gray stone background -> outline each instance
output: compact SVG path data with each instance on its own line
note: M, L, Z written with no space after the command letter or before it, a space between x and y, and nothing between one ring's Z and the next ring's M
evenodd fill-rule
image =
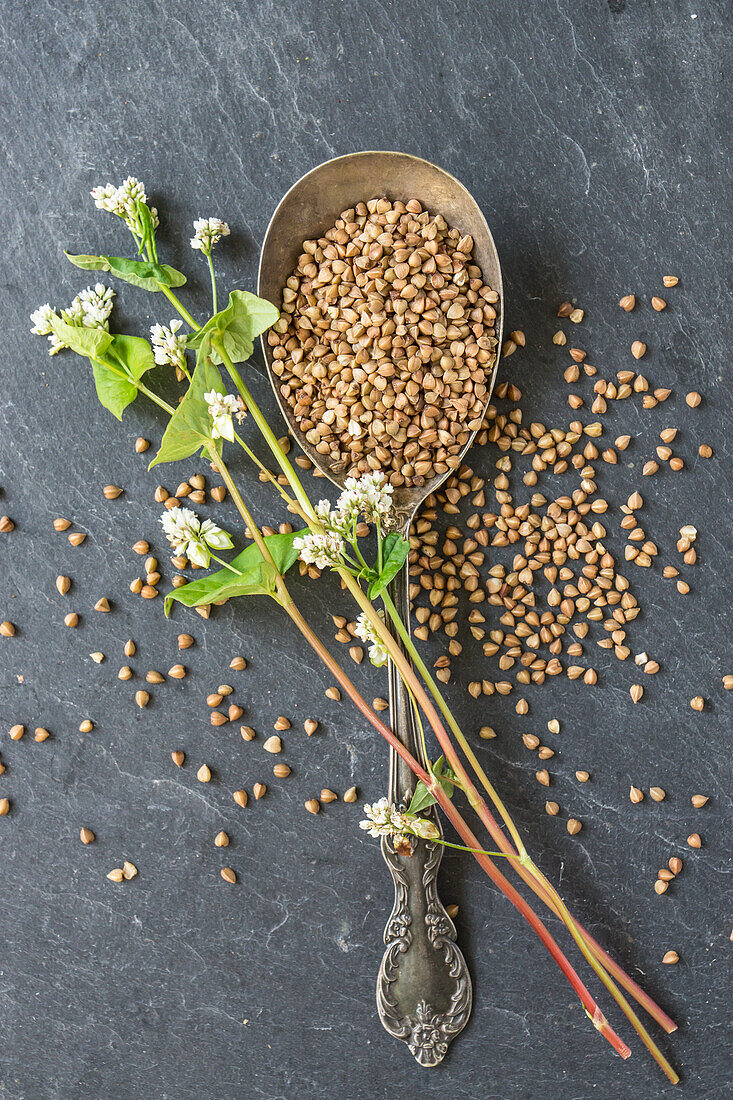
M494 232L505 271L508 328L524 329L528 344L501 368L523 391L524 418L567 423L566 354L552 345L557 303L570 295L588 311L576 338L606 377L628 364L631 339L647 340L646 374L674 395L652 414L626 401L608 420L635 437L617 468L598 464L600 489L610 497L609 546L623 554L618 505L638 486L648 500L644 522L669 562L682 522L701 530L686 599L655 569L630 572L644 610L629 637L663 665L636 708L627 692L637 673L590 644L587 657L600 671L595 690L560 678L526 692L531 713L518 719L512 697L470 700L464 684L489 670L478 646L467 644L448 693L470 731L490 722L499 736L479 749L537 855L575 910L682 1024L676 1036L659 1040L683 1074L685 1096L711 1100L731 1095L730 1017L730 707L720 681L730 666L729 300L730 6L719 2L578 3L250 2L6 3L0 7L3 289L0 506L17 524L0 542L0 615L19 626L15 639L0 639L1 792L14 808L0 823L0 1095L17 1100L278 1100L317 1095L342 1100L415 1095L510 1100L663 1097L673 1093L632 1035L633 1058L623 1064L593 1031L564 980L518 916L468 860L453 852L444 859L442 897L459 904L458 931L476 983L473 1021L440 1068L426 1073L380 1029L372 997L391 892L377 847L357 833L358 807L335 803L314 820L302 802L325 785L378 797L385 785L386 753L348 708L324 699L328 678L278 614L256 600L219 609L208 622L181 611L164 623L160 599L146 604L127 591L140 566L131 543L147 536L170 573L151 494L158 479L174 489L184 468L148 475L132 440L161 438L161 419L140 401L119 424L97 404L85 365L67 353L51 360L28 331L28 312L44 300L63 305L85 282L61 251L123 251L123 230L87 198L92 185L136 174L162 212L165 258L190 274L188 301L201 313L207 303L206 268L187 246L192 218L216 214L234 227L217 258L223 286L253 288L263 230L280 196L302 173L327 157L362 148L402 149L432 159L459 176L476 195ZM229 727L213 731L203 697L212 686L231 679L250 723L266 734L278 714L321 719L322 733L285 739L293 776L243 812L231 802L231 789L269 776L272 760ZM544 794L519 735L563 719L552 764L554 796L585 823L578 839L543 813ZM131 702L145 669L170 667L182 628L196 635L185 682L161 685L145 712ZM138 332L171 316L167 304L121 286L115 327ZM344 598L327 581L295 587L309 616L328 636L333 608L350 611ZM681 428L675 444L688 469L642 480L639 469L667 425ZM657 868L678 851L686 870L662 899L652 892ZM16 721L53 731L46 744L8 741L5 730ZM56 515L68 515L89 537L78 550L51 529ZM666 802L629 805L629 782L667 788ZM137 640L136 679L125 685L116 676L126 638ZM666 272L681 276L661 316L647 305ZM139 867L135 881L117 888L104 875L126 857ZM281 519L266 489L255 482L251 497L261 518ZM368 696L385 691L381 673L362 667L359 680ZM491 477L497 453L471 455L477 472ZM615 304L629 290L644 302L628 317ZM62 600L53 584L59 572L73 576L73 592ZM236 652L248 656L249 671L231 675L227 663ZM229 888L218 876L224 861L236 868L240 882ZM694 827L704 836L700 853L687 851L684 839ZM693 812L688 799L700 789L712 797L704 811ZM202 760L215 771L208 788L194 778ZM114 504L101 497L108 481L126 489ZM61 620L72 605L83 617L74 633ZM225 854L211 843L221 827L233 838ZM682 395L694 387L705 400L689 411ZM253 385L271 409L257 359ZM91 610L102 594L114 603L107 617ZM88 849L77 839L81 824L98 834ZM628 1039L626 1021L600 996L613 1021ZM180 746L188 765L177 772L168 753ZM676 968L660 964L670 946L682 956ZM702 715L689 709L695 693L708 700ZM583 788L572 777L579 766L593 773ZM712 461L697 458L700 441L714 447ZM223 523L236 521L228 503L215 511ZM76 732L87 715L97 724L89 736Z

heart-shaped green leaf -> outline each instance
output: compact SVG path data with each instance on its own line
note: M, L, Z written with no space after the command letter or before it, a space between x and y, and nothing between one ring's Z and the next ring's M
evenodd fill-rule
M189 607L193 607L243 595L265 595L274 596L276 572L272 564L264 559L257 545L253 543L233 559L229 567L221 569L205 577L173 590L165 597L165 614L169 615L172 602L177 601ZM284 575L297 559L298 551L294 549L293 542L303 531L268 536L264 539L279 574Z
M136 386L131 382L114 373L106 366L97 362L92 362L92 369L98 398L101 404L111 412L120 421L124 410L135 399L138 392Z
M441 755L435 763L428 768L438 780L447 797L451 799L456 782L451 768L445 764L445 758ZM423 781L419 780L415 792L408 808L408 813L417 814L432 805L437 801L433 794L428 790Z
M180 287L186 283L186 276L169 266L146 261L100 255L75 255L65 252L66 257L77 267L86 270L108 272L128 283L152 292L160 291L162 287Z
M269 302L245 291L235 290L230 293L228 306L210 318L206 325L188 338L187 347L198 350L206 341L220 341L231 360L236 363L246 361L252 355L255 338L274 324L279 316L278 310ZM216 350L213 346L210 353L215 364L222 362Z

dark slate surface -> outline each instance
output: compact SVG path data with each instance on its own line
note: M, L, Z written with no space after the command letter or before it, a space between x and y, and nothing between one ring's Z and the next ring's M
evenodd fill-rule
M476 982L474 1019L441 1068L427 1073L381 1031L372 998L390 892L377 848L357 832L358 808L336 803L315 820L302 803L325 784L378 797L385 785L385 753L349 710L323 698L329 679L279 616L258 603L163 623L161 602L142 603L126 587L141 566L130 545L147 535L167 564L145 459L132 453L136 435L159 440L162 422L140 403L118 424L96 404L87 372L70 354L47 360L42 342L27 335L27 313L41 301L66 302L86 281L65 263L60 250L122 250L122 233L87 197L91 185L136 173L163 211L166 257L189 272L195 307L206 308L205 268L186 245L192 218L216 213L233 224L218 261L228 285L253 287L259 242L276 201L300 174L327 157L359 148L401 148L444 164L472 188L493 227L505 270L509 328L522 327L529 345L503 368L523 388L525 417L566 424L565 354L552 346L557 301L573 295L588 311L576 338L607 376L630 363L628 344L638 335L651 346L644 367L653 384L673 386L674 397L651 414L628 402L609 415L610 430L635 436L618 467L599 466L599 484L616 505L638 486L649 501L644 524L670 562L681 523L697 524L699 563L687 571L693 592L682 599L656 568L631 573L644 610L629 637L664 666L636 708L627 695L637 671L588 646L601 680L594 691L561 679L525 692L532 711L520 720L512 698L473 702L458 682L448 692L470 730L489 720L500 736L480 750L545 868L559 880L575 910L682 1023L677 1036L661 1043L682 1070L686 1096L710 1100L731 1095L730 1012L729 706L720 679L730 671L730 437L726 430L730 132L723 70L731 46L722 3L581 4L384 3L63 3L2 5L3 294L1 510L16 519L16 531L2 538L1 616L19 624L16 639L2 641L0 724L46 725L54 736L43 745L3 738L1 790L14 804L0 825L0 1095L17 1100L215 1100L323 1096L338 1100L415 1095L510 1100L663 1097L673 1093L637 1043L624 1065L595 1034L559 973L512 909L465 860L445 858L442 896L460 904L459 931ZM278 714L322 719L321 734L285 738L294 776L244 812L234 806L229 791L270 775L272 760L229 728L211 730L203 695L222 680L231 681L251 723L265 734ZM552 767L557 800L586 823L579 839L541 812L545 796L518 735L563 718ZM142 673L174 663L176 633L188 627L196 637L186 682L162 685L144 713L131 702ZM116 317L119 328L169 320L168 306L124 287ZM640 467L670 424L688 469L641 480ZM327 632L332 608L349 606L324 582L296 587L312 620ZM652 892L656 871L674 851L683 854L686 870L664 898ZM647 300L668 271L681 276L665 315L653 315ZM75 551L50 525L55 515L70 515L90 537ZM666 802L631 807L626 793L631 782L667 788ZM116 675L127 637L138 642L135 680L122 685ZM136 881L117 888L104 875L127 856L141 871ZM468 681L488 668L477 647L467 646L457 679ZM260 516L278 518L265 488L251 492ZM646 300L630 317L615 302L630 289ZM609 544L622 554L617 507L608 516ZM385 689L379 672L359 673L369 696ZM75 582L69 597L58 597L53 578L65 571ZM488 477L498 454L489 449L471 460ZM109 504L100 493L107 481L125 486L125 496ZM688 852L683 839L695 827L705 839L702 852ZM704 393L702 407L688 411L682 395L693 387ZM689 795L701 790L712 797L704 811L692 812ZM84 617L76 633L60 622L72 606ZM225 861L241 876L235 888L218 878ZM207 788L194 779L202 760L215 770ZM227 671L235 652L252 662L244 674ZM211 843L221 827L233 837L225 854ZM86 823L99 839L84 849L77 833ZM177 772L168 754L185 748L188 766ZM114 602L107 617L91 609L104 593ZM670 946L682 955L677 968L660 965ZM687 703L698 692L709 701L699 716ZM699 442L713 445L714 460L697 459ZM594 777L581 788L572 776L580 766ZM90 736L76 732L86 715L97 723ZM612 1006L608 1014L627 1038L630 1030ZM180 473L165 470L160 479L174 489ZM98 648L108 655L99 667L87 655Z

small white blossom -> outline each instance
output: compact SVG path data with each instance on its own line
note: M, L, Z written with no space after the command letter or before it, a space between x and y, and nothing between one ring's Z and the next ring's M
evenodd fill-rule
M133 176L128 176L119 187L117 190L117 198L120 203L128 207L133 206L136 201L147 202L147 197L143 183Z
M351 538L354 525L362 514L371 522L384 521L391 510L393 487L385 482L384 475L380 472L363 475L360 479L348 478L345 483L345 487L336 502L335 509L331 508L330 502L326 500L319 501L315 508L316 516L323 526L345 537Z
M315 564L318 568L323 569L340 565L342 560L343 542L339 534L333 530L318 534L312 533L296 538L293 543L294 548L299 551L299 558L308 564Z
M118 199L118 188L114 185L109 183L103 186L98 186L92 189L90 193L95 202L95 206L99 209L122 216Z
M200 536L207 545L213 549L220 550L232 548L233 544L229 534L209 520L205 520L201 525L200 530Z
M386 798L382 798L378 802L364 805L365 819L359 823L359 827L373 837L390 836L395 837L395 846L405 851L404 838L410 835L429 840L439 839L441 835L437 825L429 819L405 812L398 811Z
M385 479L381 472L370 473L358 478L347 478L343 491L336 502L336 509L346 519L356 519L362 513L369 522L384 521L391 509L393 488Z
M213 390L204 394L204 399L207 403L212 422L212 439L222 438L232 442L234 438L233 414L239 415L241 408L241 403L235 396L227 394L221 394Z
M110 183L92 189L91 194L97 208L114 214L124 220L130 229L139 236L142 232L142 227L139 221L136 206L137 200L146 204L147 200L144 184L135 177L129 175L118 188ZM157 227L159 221L156 209L151 207L150 212L153 226Z
M172 319L169 327L158 324L151 327L150 331L155 363L161 365L170 364L182 370L186 367L186 339L185 335L179 337L178 332L183 322L179 319Z
M378 667L384 666L388 658L388 652L382 641L376 633L373 625L366 616L363 611L358 617L354 629L355 635L361 640L366 643L370 643L369 656L371 663Z
M191 509L178 507L165 511L160 520L166 536L175 550L182 550L189 540L198 536L200 525L197 517Z
M108 319L112 310L115 291L101 283L97 283L94 287L88 287L77 295L71 307L81 307L82 321L85 328L100 327L108 328Z
M161 523L169 541L176 552L185 555L193 564L208 567L211 557L210 548L215 550L230 549L233 545L230 535L207 519L203 524L191 509L177 507L169 510L161 516Z
M193 222L195 233L190 240L190 244L193 249L202 251L205 255L209 255L214 245L223 237L230 235L230 228L227 223L217 218L198 219Z
M353 520L336 510L332 510L330 502L325 499L321 499L316 505L314 511L317 518L324 527L335 532L343 537L351 537L351 530L353 526Z
M31 313L30 318L32 324L31 333L43 336L49 336L52 332L51 320L54 316L54 311L48 302Z
M393 830L392 814L395 813L387 798L382 798L373 804L364 804L364 812L367 818L359 823L359 827L375 838L384 835L390 835Z

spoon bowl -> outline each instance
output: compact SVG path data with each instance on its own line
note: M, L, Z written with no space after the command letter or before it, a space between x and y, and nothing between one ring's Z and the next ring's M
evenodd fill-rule
M280 202L271 219L262 245L258 281L258 295L280 307L283 287L295 268L305 240L319 237L332 226L343 210L376 196L394 200L416 199L432 214L442 214L450 226L474 237L473 261L481 268L483 279L499 296L495 329L498 342L496 359L490 372L487 368L487 391L485 407L490 403L502 340L503 314L503 290L500 263L492 235L480 208L471 194L456 178L432 163L411 155L397 152L366 151L344 155L325 162L311 170L293 185ZM278 379L272 369L272 351L264 335L261 342L268 371L278 403L292 433L314 465L341 489L347 474L336 469L307 441L287 403L281 397ZM394 489L393 501L401 517L412 516L417 508L449 475L450 471L436 476L423 486ZM459 455L460 460L474 441L474 431Z

